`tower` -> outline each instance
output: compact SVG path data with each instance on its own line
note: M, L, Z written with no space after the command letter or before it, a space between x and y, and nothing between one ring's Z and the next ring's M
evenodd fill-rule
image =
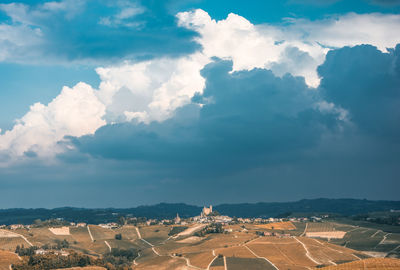
M179 224L181 221L180 216L179 218L178 212L175 219L175 224Z

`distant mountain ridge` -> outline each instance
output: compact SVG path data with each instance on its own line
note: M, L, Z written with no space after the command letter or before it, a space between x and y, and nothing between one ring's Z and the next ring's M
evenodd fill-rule
M116 221L118 217L127 215L141 217L163 219L169 219L175 217L177 213L182 217L189 217L199 215L203 207L179 203L159 203L161 204L140 206L132 208L105 208L91 209L85 208L65 207L50 209L39 208L35 209L25 209L21 208L7 209L0 209L0 224L31 224L34 220L39 219L44 220L54 218L63 218L66 220L75 222L100 223ZM400 209L400 201L377 201L353 199L308 199L292 202L271 202L228 204L222 204L214 206L214 209L224 215L240 217L274 217L287 213L302 213L306 214L321 213L333 213L346 216L368 213L368 212L387 211L394 209Z

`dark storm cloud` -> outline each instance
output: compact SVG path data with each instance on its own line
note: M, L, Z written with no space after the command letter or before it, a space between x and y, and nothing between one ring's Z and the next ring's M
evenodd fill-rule
M323 96L328 102L332 102L348 111L350 120L359 128L364 135L375 136L382 141L391 141L400 142L400 44L388 53L383 53L372 46L366 45L351 48L347 47L328 53L325 63L317 69L322 79L320 87Z
M318 70L322 79L320 88L316 90L308 89L303 78L286 75L281 78L274 76L269 70L257 69L230 73L232 66L231 62L218 60L206 66L201 73L206 80L206 86L203 93L194 96L191 104L179 109L174 117L164 122L154 122L148 125L144 124L127 123L111 125L100 128L94 136L87 136L73 140L80 151L91 156L109 159L142 161L155 166L190 172L194 170L203 174L217 174L229 171L263 167L269 167L288 162L298 163L299 159L330 159L334 162L341 162L342 157L352 157L346 160L358 165L368 158L368 163L374 166L380 166L374 159L378 157L391 163L396 160L396 151L391 145L398 142L400 133L399 123L400 115L399 47L384 54L368 44L351 48L342 48L328 53L325 63ZM318 104L323 101L334 104L337 109L319 110ZM347 120L339 120L339 107L348 112Z
M318 93L308 88L303 78L286 75L282 78L274 76L271 71L260 69L230 73L233 64L228 61L217 61L203 68L202 74L206 79L206 87L203 94L193 97L193 103L180 109L174 118L160 123L155 121L149 125L127 123L123 124L109 125L99 129L94 136L86 136L75 141L81 151L99 157L117 159L128 159L167 164L184 164L190 168L197 167L212 171L233 166L238 169L245 167L258 166L268 160L273 163L282 160L297 158L302 151L317 144L322 133L328 129L335 130L337 115L330 113L322 113L315 107L319 100ZM200 109L199 104L204 104Z

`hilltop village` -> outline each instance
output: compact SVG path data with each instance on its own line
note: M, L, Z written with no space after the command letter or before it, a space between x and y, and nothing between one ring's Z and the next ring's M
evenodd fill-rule
M267 224L277 222L291 221L294 222L305 222L309 221L314 222L321 222L324 218L328 218L330 215L324 215L307 217L275 218L272 217L268 218L250 218L230 217L225 215L221 215L218 211L213 211L212 204L208 207L204 206L201 212L198 216L187 218L181 218L177 212L175 219L148 219L141 217L129 217L131 216L123 217L121 216L118 222L100 223L96 225L105 229L115 229L125 224L132 224L141 226L162 225L182 225L182 226L194 224L212 224L214 223L223 225L236 224ZM54 225L58 226L60 225L78 227L85 227L89 224L82 222L69 222L61 218L56 218L48 221L35 221L35 223L26 225L20 224L0 225L0 229L7 229L11 230L24 229L28 230L35 227L47 225L50 226Z

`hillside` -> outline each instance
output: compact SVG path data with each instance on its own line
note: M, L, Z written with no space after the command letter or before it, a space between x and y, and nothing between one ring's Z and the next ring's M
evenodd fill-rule
M160 204L123 209L119 208L91 209L67 207L51 209L6 209L0 210L0 224L12 224L16 223L29 224L38 219L45 220L53 218L63 218L69 221L80 222L85 222L95 224L116 221L120 215L130 215L140 217L163 219L175 217L177 213L184 218L198 215L203 207L177 203L160 203ZM388 211L392 209L400 209L400 201L376 201L352 199L314 199L310 200L302 200L294 202L286 202L270 203L266 202L254 203L232 204L223 204L214 206L215 210L224 215L240 217L275 217L287 213L301 213L304 215L318 213L332 213L345 216L364 214L372 212Z

